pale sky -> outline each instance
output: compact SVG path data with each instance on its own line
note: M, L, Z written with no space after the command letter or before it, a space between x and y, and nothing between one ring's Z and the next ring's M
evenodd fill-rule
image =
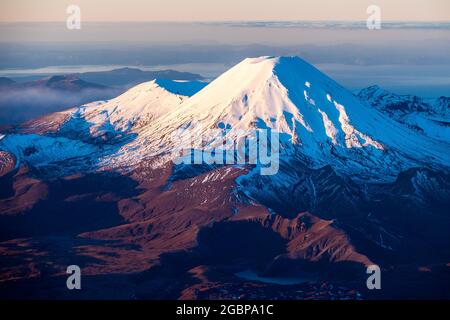
M75 4L81 8L82 21L204 21L269 20L366 20L367 16L366 10L369 5L377 5L382 9L382 20L417 21L450 21L450 0L312 0L308 1L298 0L119 0L0 0L0 22L37 21L63 21L67 19L66 9L68 5Z

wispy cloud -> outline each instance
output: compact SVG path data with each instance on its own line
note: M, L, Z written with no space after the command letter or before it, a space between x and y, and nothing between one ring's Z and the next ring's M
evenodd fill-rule
M313 29L363 29L367 28L366 21L219 21L217 22L197 22L201 25L218 26L223 26L245 28L290 28ZM450 30L450 21L446 22L413 22L391 21L383 22L383 28L388 29L439 29Z

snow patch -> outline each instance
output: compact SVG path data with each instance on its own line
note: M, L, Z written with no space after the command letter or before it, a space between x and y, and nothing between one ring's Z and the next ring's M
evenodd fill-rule
M322 115L324 126L325 126L325 130L328 137L331 138L333 144L336 145L338 144L336 137L338 133L338 132L334 125L331 121L326 113L319 109L318 110Z
M341 124L342 131L345 133L345 142L347 148L361 148L364 146L371 146L377 149L384 150L383 146L379 143L375 141L367 135L356 130L354 126L350 124L350 120L347 114L344 106L335 101L334 100L334 104L339 113L339 121ZM365 141L362 145L358 138L361 138Z
M11 134L0 141L0 147L14 154L17 159L24 161L36 167L42 166L48 164L73 158L86 156L99 151L97 147L75 140L73 140L61 137L50 137L33 134Z

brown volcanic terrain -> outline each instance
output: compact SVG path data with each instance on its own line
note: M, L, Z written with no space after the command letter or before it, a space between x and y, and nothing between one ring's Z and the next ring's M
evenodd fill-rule
M336 263L343 262L362 267L370 263L369 259L356 251L349 238L330 221L320 219L308 213L303 213L292 219L275 216L258 204L246 201L236 190L235 179L245 172L246 168L222 167L191 178L171 181L172 166L168 165L160 170L142 169L128 177L110 174L75 175L48 181L40 180L35 172L23 168L14 175L10 186L14 195L0 200L1 255L0 282L12 297L19 295L30 279L34 279L36 286L46 286L64 276L67 265L80 264L84 276L96 287L98 279L109 279L114 285L116 275L121 275L134 294L149 298L167 297L176 298L187 297L191 286L196 283L196 289L204 283L204 290L211 290L208 272L202 275L204 281L198 284L198 277L202 272L192 277L192 268L203 265L222 270L213 277L227 279L227 286L235 287L243 281L233 274L248 268L267 275L281 274L280 268L286 268L296 275L306 263L314 267L315 271L329 268ZM157 283L169 281L176 273L176 287L159 292L152 290ZM59 280L47 293L64 291L65 281ZM259 283L267 294L273 291L272 285ZM136 284L136 279L142 278L147 285ZM33 297L40 297L40 290L35 290ZM278 292L284 287L277 285Z
M45 181L39 178L39 173L24 167L14 174L10 187L14 195L3 196L0 202L1 215L0 270L0 295L5 298L29 298L43 298L198 299L323 299L397 298L415 292L418 285L427 290L424 297L434 294L438 297L446 296L447 288L440 280L450 278L449 267L444 265L406 265L385 270L388 291L382 295L365 290L365 267L374 262L356 249L362 243L355 243L333 220L325 220L307 212L299 213L294 219L272 214L264 207L245 199L236 188L235 178L247 172L246 168L226 167L216 168L194 177L174 179L172 164L160 170L142 168L128 176L109 173L80 174ZM82 269L84 291L76 293L65 289L66 266L77 263ZM262 278L243 278L236 273L251 269Z
M7 152L0 150L0 178L6 175L12 171L14 169L16 165L16 161L15 156Z

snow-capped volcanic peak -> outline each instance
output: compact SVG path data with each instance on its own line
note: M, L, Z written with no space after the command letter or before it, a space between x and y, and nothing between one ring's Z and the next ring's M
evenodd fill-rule
M160 117L174 110L185 100L191 95L203 88L207 84L199 81L178 81L161 79L148 82L142 83L130 89L121 95L108 101L100 101L87 104L75 109L71 110L69 118L64 124L60 132L66 136L80 138L86 141L98 140L109 141L112 139L122 138L137 133Z
M184 108L179 110L177 117L182 115L195 119L200 119L207 128L216 126L220 123L224 123L226 127L237 130L261 129L270 128L282 134L287 134L293 144L308 145L319 143L333 144L349 148L370 146L379 149L383 149L383 145L370 137L366 131L372 127L368 124L359 124L356 128L352 122L352 116L362 110L354 110L361 107L351 94L309 64L297 57L262 57L260 58L246 59L224 74L184 104ZM183 112L190 109L190 113Z
M110 151L105 151L107 158L114 157L114 152L118 149L113 146L115 142L125 143L137 135L143 128L163 115L172 111L191 95L202 88L207 84L197 81L176 81L163 79L142 83L130 89L121 95L111 100L94 102L44 117L31 122L26 128L25 134L8 134L0 140L0 148L8 150L17 157L18 163L24 161L33 166L41 166L53 161L59 161L79 156L91 155L95 157L103 157L99 152L98 144L106 143L112 147Z
M103 126L107 123L113 126L115 130L123 132L132 129L136 129L148 124L149 121L153 120L170 111L181 103L187 97L183 95L173 93L160 84L161 83L168 86L176 82L168 80L161 81L153 80L153 81L142 83L132 88L123 94L113 99L106 102L94 102L80 107L75 116L84 118L84 120L97 126Z
M260 57L246 59L229 70L209 84L160 80L143 83L110 101L92 103L73 110L58 133L64 137L89 143L106 141L115 147L96 158L99 168L119 167L123 168L140 166L145 158L156 165L163 164L179 156L180 149L201 149L222 146L224 135L229 147L242 142L243 138L254 137L256 131L270 129L280 137L281 162L289 162L293 159L302 161L315 168L331 164L335 170L365 177L387 177L414 166L450 165L449 141L438 140L417 132L398 122L369 105L364 104L351 93L311 65L297 57Z
M180 145L180 138L173 138L174 134L182 136L179 131L188 132L190 136L199 137L195 148L208 145L208 141L200 141L208 136L207 130L225 128L227 139L237 140L253 131L268 128L279 133L283 150L294 150L318 165L330 164L337 161L346 166L350 163L356 163L356 158L367 163L357 165L365 170L368 160L376 168L382 161L387 169L398 156L386 150L408 154L408 158L422 158L426 155L439 161L448 161L445 150L422 140L418 147L416 139L409 131L371 107L364 105L351 93L311 65L297 57L261 57L246 59L223 74L203 89L176 108L145 128L137 140L131 143L132 148L145 146L143 153L147 155L169 154ZM348 161L343 160L356 152L357 156Z

